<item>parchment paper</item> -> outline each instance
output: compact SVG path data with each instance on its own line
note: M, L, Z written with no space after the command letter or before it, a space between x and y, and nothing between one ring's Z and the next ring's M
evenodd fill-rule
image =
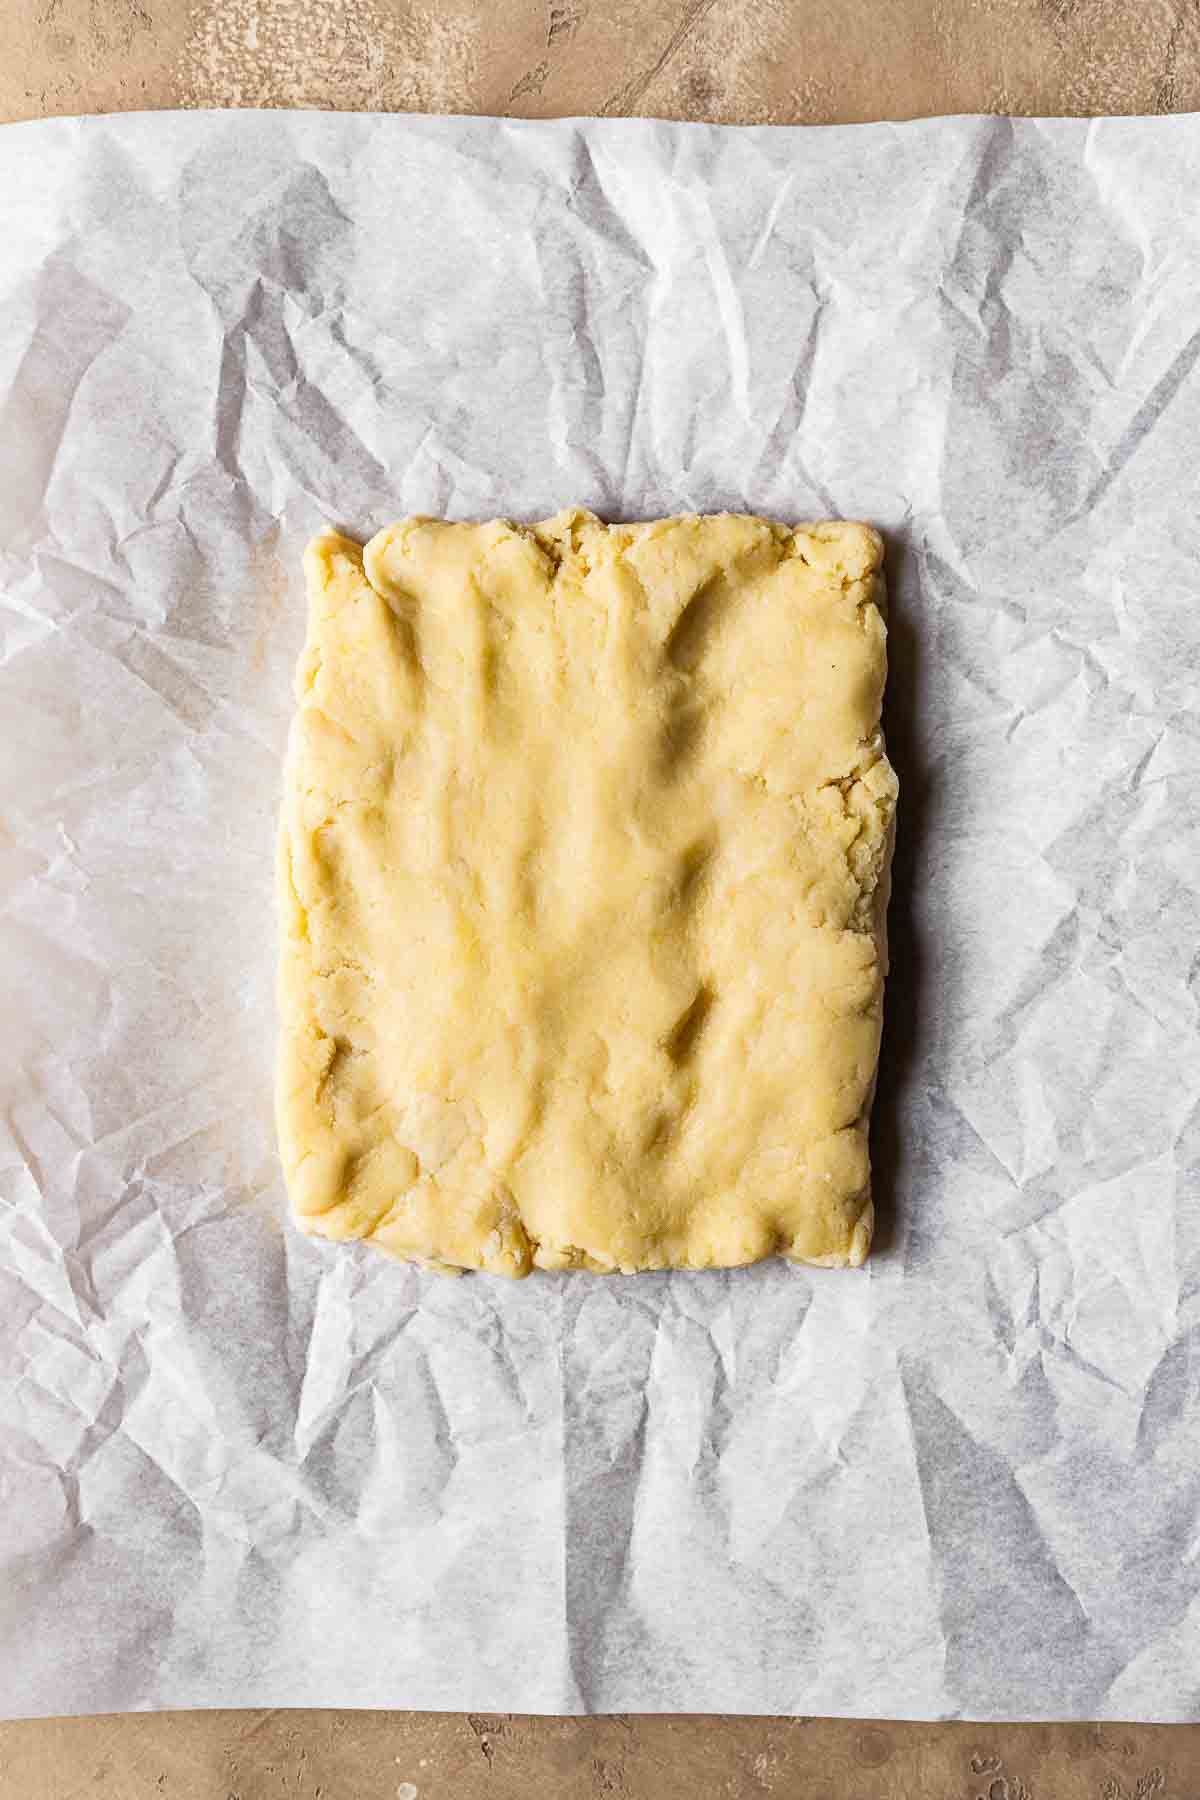
M246 113L94 119L7 127L0 136L0 585L3 589L0 1246L0 1706L11 1713L249 1704L1175 1718L1200 1714L1200 1113L1200 782L1200 121L948 122L826 130L728 130L649 123L536 124ZM884 1063L874 1139L882 1240L869 1270L443 1281L289 1229L271 1133L274 815L302 614L299 550L325 519L364 534L403 511L537 517L576 500L613 519L725 507L874 519L889 535L893 675L886 723L903 790Z

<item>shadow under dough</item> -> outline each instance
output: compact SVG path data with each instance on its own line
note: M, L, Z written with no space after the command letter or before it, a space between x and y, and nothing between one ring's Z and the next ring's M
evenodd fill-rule
M893 535L887 543L889 673L883 708L883 723L888 755L898 777L899 795L888 921L889 957L881 1051L871 1126L872 1183L876 1217L873 1254L885 1255L896 1247L899 1235L899 1207L906 1167L906 1145L903 1127L920 1057L922 951L915 900L924 865L932 813L933 775L927 758L921 703L921 615L918 553L906 538Z

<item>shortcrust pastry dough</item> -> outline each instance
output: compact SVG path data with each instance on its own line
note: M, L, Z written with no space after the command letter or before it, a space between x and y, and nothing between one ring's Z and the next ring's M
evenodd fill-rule
M279 849L282 928L277 1126L291 1200L301 1229L333 1239L360 1238L425 1265L523 1276L531 1268L621 1271L742 1265L776 1252L810 1264L860 1264L872 1235L867 1128L881 1028L888 870L897 785L879 731L886 665L880 537L866 525L836 522L796 528L733 514L611 526L571 509L534 528L410 518L378 533L364 549L332 532L307 547L308 633L297 676Z

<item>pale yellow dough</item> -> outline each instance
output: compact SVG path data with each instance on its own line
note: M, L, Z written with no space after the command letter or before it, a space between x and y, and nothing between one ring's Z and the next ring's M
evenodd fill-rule
M530 1268L624 1270L742 1265L776 1252L811 1264L860 1264L872 1235L867 1126L880 1036L888 867L897 785L878 729L886 666L879 536L862 524L830 523L795 529L733 514L612 527L574 509L534 528L407 519L359 546L331 532L308 546L309 620L288 757L279 857L282 924L278 1130L291 1200L301 1229L335 1239L361 1238L427 1265L524 1275Z

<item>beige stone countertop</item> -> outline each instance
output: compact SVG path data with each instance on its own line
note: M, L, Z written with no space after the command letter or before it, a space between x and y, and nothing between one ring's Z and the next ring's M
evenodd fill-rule
M250 106L442 111L534 117L643 114L724 122L827 123L980 111L1044 114L1144 113L1200 110L1200 0L608 0L140 0L0 0L0 119L148 108ZM506 1716L261 1711L146 1715L0 1724L0 1800L526 1800L707 1800L708 1795L786 1800L1196 1800L1200 1793L1200 1727L1124 1725L942 1725L698 1717L521 1718Z
M1200 109L1200 10L1192 0L411 0L24 0L4 0L0 12L0 117L14 119L83 112L173 107L263 106L505 113L530 117L636 113L727 122L821 123L982 111L1031 114L1146 113Z

